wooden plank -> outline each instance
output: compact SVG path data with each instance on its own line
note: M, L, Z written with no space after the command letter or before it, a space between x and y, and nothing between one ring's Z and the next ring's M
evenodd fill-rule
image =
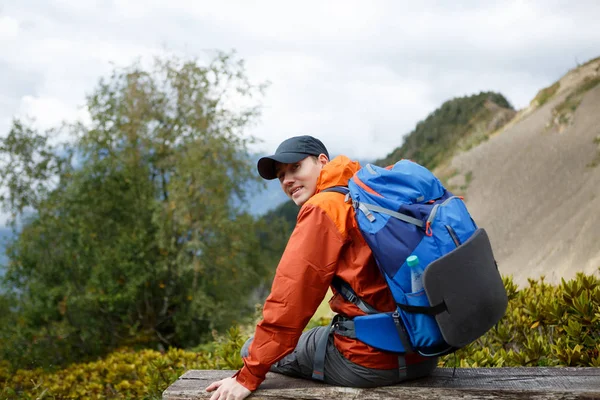
M415 399L427 399L442 398L451 400L456 399L563 399L600 400L600 368L457 368L454 377L452 368L438 368L432 376L393 386L365 389L330 386L318 382L288 377L279 374L269 373L266 380L256 392L252 395L251 399L358 399L362 400ZM183 375L163 393L163 400L176 400L209 399L211 395L203 390L214 381L232 376L235 371L217 370L190 370Z

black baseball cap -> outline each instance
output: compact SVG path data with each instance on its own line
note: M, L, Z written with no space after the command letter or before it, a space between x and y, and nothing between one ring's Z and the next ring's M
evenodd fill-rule
M286 164L295 163L311 155L316 156L324 154L329 158L328 151L321 141L311 136L304 135L290 138L281 143L276 150L274 155L263 157L258 161L257 165L258 171L262 178L269 180L276 179L276 171L275 167L277 162Z

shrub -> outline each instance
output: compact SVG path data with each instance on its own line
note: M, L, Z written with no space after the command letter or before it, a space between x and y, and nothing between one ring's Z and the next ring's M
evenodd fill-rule
M580 274L570 281L563 280L560 285L554 286L547 284L543 277L538 281L529 279L529 286L518 291L511 278L504 278L510 301L505 315L501 321L485 335L467 347L441 359L440 365L451 366L458 364L462 367L543 366L600 366L600 344L597 340L600 335L600 281L597 277Z
M509 303L506 314L496 326L475 342L451 355L441 358L439 365L449 367L558 366L583 366L600 367L600 344L597 339L600 335L600 281L597 277L579 273L574 280L567 281L563 280L560 285L550 285L543 280L529 280L529 286L520 290L510 277L505 277L504 282L509 298ZM94 362L74 364L62 370L53 372L40 369L11 371L9 363L0 362L0 399L69 399L76 398L99 399L123 399L136 398L159 399L166 388L188 369L238 369L243 365L239 353L247 335L237 327L232 327L224 337L216 337L214 342L191 351L174 348L164 352L149 350L136 351L124 349L114 352L105 358ZM310 322L309 327L329 324L329 318L318 318Z
M73 364L67 368L54 372L41 369L29 370L19 370L11 374L9 366L0 364L0 399L35 399L39 398L50 399L129 399L133 398L160 399L164 390L188 369L239 369L242 364L239 352L244 340L237 327L232 327L225 337L218 338L210 351L196 352L172 348L165 352L150 350L134 351L130 349L122 349L114 352L103 359L94 362Z

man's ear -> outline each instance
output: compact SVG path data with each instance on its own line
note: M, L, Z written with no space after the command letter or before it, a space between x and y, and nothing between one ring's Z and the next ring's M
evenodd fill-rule
M323 153L322 153L318 156L317 160L319 164L320 163L323 166L329 162L330 161L328 157Z

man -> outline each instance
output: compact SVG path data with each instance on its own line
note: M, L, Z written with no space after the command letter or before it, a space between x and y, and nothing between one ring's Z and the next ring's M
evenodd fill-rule
M271 291L263 307L263 320L257 325L255 335L244 346L242 353L245 366L233 376L211 384L206 391L215 391L210 400L227 399L241 400L257 389L269 370L285 374L309 379L320 372L314 369L315 355L319 343L325 343L324 382L334 385L361 387L383 386L430 374L437 364L437 358L424 358L414 354L400 355L379 350L355 339L336 334L330 335L329 327L319 327L301 333L325 296L334 276L348 283L361 299L381 312L394 311L396 307L394 299L378 269L370 249L362 237L354 218L354 210L351 204L345 202L342 194L323 190L337 186L345 186L354 173L360 169L360 165L341 155L330 161L328 151L320 140L310 136L297 136L286 140L280 144L274 155L260 159L257 166L259 174L266 180L278 178L283 190L300 208L296 225L277 268ZM353 317L366 314L334 290L334 295L329 302L332 310L339 315Z

